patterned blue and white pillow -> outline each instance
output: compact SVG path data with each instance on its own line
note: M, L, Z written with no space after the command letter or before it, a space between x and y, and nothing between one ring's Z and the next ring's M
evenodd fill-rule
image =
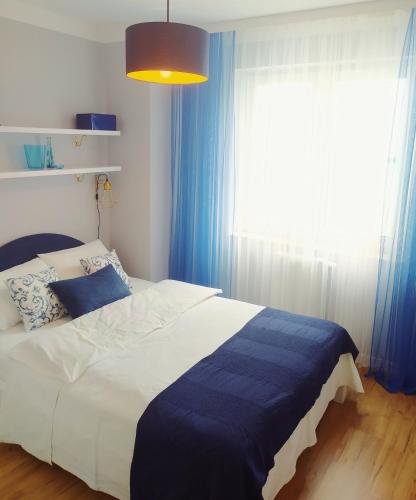
M29 274L22 277L8 279L6 282L11 297L19 311L26 331L30 331L35 330L66 315L67 311L57 296L48 285L48 284L59 280L53 267L34 274Z
M110 264L112 264L115 270L120 277L125 283L129 288L131 292L132 288L132 284L128 276L122 267L122 266L115 250L112 251L100 256L85 258L81 259L80 262L84 270L87 275L94 273L102 269Z

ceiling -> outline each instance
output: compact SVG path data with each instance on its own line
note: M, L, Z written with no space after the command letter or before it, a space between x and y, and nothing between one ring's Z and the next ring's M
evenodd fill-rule
M246 18L303 10L365 2L367 0L171 0L171 21L200 24L207 24ZM56 14L77 18L87 22L102 23L119 23L126 24L143 21L165 19L166 0L21 0L24 4L48 10Z

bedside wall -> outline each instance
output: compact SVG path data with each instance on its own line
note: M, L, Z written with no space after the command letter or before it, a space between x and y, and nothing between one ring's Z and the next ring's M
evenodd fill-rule
M55 160L70 165L90 166L103 164L122 165L123 171L110 177L114 187L113 192L118 202L114 209L103 210L102 239L107 246L116 248L127 271L132 275L157 281L167 277L168 267L170 208L170 88L156 87L127 79L124 73L124 43L103 44L29 25L0 17L0 124L21 126L74 127L73 117L76 112L107 112L116 114L122 135L118 138L87 137L81 148L74 148L71 136L53 136ZM0 245L22 235L43 232L59 232L87 241L97 238L97 215L95 206L93 176L86 176L80 185L72 176L0 181ZM40 138L33 135L18 135L0 134L0 171L25 168L23 143L37 143Z
M6 19L0 17L0 123L7 125L57 127L74 127L73 117L76 112L96 110L106 112L107 108L106 95L99 62L99 58L102 48L101 44ZM57 232L67 234L85 241L96 239L97 218L94 205L93 176L86 176L82 183L77 183L72 176L55 178L36 178L0 181L0 244L23 235L41 232ZM75 148L70 136L53 136L53 143L56 161L71 165L99 165L107 162L107 138L87 138L82 148ZM40 142L40 136L0 134L0 171L25 168L23 143L35 144ZM109 217L103 216L102 238L105 243L109 243L110 237Z

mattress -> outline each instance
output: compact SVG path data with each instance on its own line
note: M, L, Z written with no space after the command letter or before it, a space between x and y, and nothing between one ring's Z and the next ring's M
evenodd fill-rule
M122 500L129 500L129 473L134 441L132 435L138 418L132 420L125 413L126 406L120 393L118 398L112 395L113 408L109 408L101 398L102 391L96 387L91 392L82 394L82 390L75 386L62 396L57 412L59 416L56 423L56 434L53 445L53 462L80 478L94 490L102 491ZM362 384L351 355L343 354L327 382L323 387L320 396L311 409L299 423L292 435L275 456L275 465L270 471L262 492L264 500L273 500L283 486L290 481L296 472L297 460L303 451L317 443L316 429L330 402L334 400L340 404L344 401L348 388L353 391L363 392ZM74 440L73 444L68 444L68 434ZM66 418L71 409L77 413L71 413L72 418ZM89 459L92 464L96 463L96 467L88 466ZM107 434L105 439L100 438L100 434ZM160 474L162 482L164 475L162 470ZM75 416L75 422L70 421Z
M61 391L55 415L53 437L53 462L84 480L92 489L106 492L117 498L129 500L129 481L130 467L138 418L146 403L154 398L166 381L177 378L174 374L181 359L187 357L190 368L201 356L201 351L208 352L218 344L218 339L223 337L224 331L236 332L258 312L259 306L215 297L188 311L171 326L152 336L156 344L144 346L140 358L130 356L128 352L121 354L124 363L115 363L110 359L92 366L82 377ZM313 407L299 424L291 437L275 457L275 467L271 470L263 490L263 497L267 500L272 500L283 485L289 481L295 472L297 459L304 449L316 442L315 430L330 401L336 398L341 402L346 385L358 392L362 391L362 385L351 355L342 355L327 383L323 386L321 395ZM191 341L191 336L198 336L198 344ZM131 391L131 386L139 387L140 391ZM162 482L164 475L161 470L160 475Z
M52 461L84 480L91 488L105 492L122 499L129 499L129 474L137 420L149 401L186 370L236 332L262 308L237 301L214 297L197 306L190 309L173 323L146 338L140 348L134 351L124 350L93 365L75 381L59 388L59 398L53 397L54 409L50 416L53 427L52 446L48 441L48 453L52 453ZM299 423L292 435L275 457L275 467L271 470L263 492L264 499L273 499L281 487L290 480L295 471L297 459L304 449L316 442L315 430L330 401L335 398L341 401L345 394L344 387L348 386L355 391L362 392L362 385L351 355L347 354L341 357L313 407ZM26 378L19 364L18 371L23 373L20 380L25 381L24 394L31 395L42 416L45 410L42 384L48 382L46 377L35 375L30 369ZM134 284L138 291L148 287L152 283L140 281ZM8 392L15 398L16 388ZM21 443L21 435L16 440L8 441Z

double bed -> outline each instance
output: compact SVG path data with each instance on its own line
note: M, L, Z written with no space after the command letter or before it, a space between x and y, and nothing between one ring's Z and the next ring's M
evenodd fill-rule
M132 458L136 455L135 442L141 418L154 401L193 368L231 339L263 311L263 307L219 297L217 291L168 281L157 284L132 278L133 296L72 321L68 318L63 318L33 333L26 333L21 324L0 333L0 441L19 444L38 458L58 465L79 477L92 488L122 499L130 498ZM297 460L302 451L316 442L316 428L330 401L344 402L347 388L359 392L364 391L351 353L342 353L320 389L318 398L297 423L290 435L274 456L274 463L261 490L262 498L271 500L295 473ZM29 260L38 254L74 247L83 243L61 235L38 235L15 241L0 249L0 271ZM163 485L171 472L169 463L157 470L159 482ZM181 498L165 484L166 495L153 498ZM164 455L164 446L154 441L157 454ZM129 323L136 324L141 317L145 326L134 329ZM162 429L166 441L175 429ZM124 333L130 342L124 342Z

